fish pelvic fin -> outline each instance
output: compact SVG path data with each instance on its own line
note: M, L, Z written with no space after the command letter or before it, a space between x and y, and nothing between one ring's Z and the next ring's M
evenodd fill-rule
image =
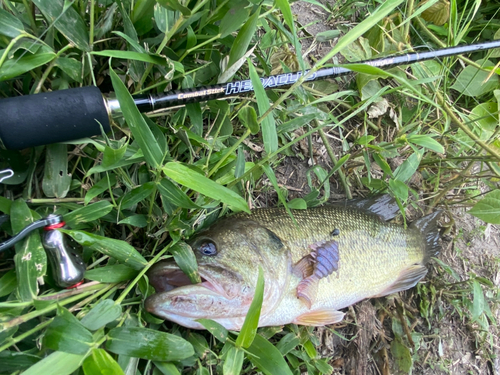
M387 288L377 295L373 296L375 298L384 296L392 294L409 289L413 287L425 276L427 272L427 268L423 265L419 264L415 264L406 269L401 272L395 282Z
M319 281L318 277L314 275L301 280L296 289L296 295L302 302L306 304L309 310L316 299Z
M438 220L442 212L440 209L415 221L411 223L410 228L415 228L420 232L424 239L425 243L425 249L424 264L429 261L430 258L438 255L441 249L439 242L439 235Z
M331 309L318 309L303 314L294 319L293 323L300 325L313 326L322 326L336 323L342 321L345 314L339 311Z

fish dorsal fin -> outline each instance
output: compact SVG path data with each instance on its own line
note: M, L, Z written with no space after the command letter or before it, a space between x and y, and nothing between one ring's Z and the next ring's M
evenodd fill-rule
M346 202L346 206L358 209L372 213L380 217L381 220L386 221L392 220L396 216L399 211L399 208L395 199L388 194L378 196L351 200Z
M427 272L427 268L420 264L415 264L404 270L400 273L396 281L383 291L379 294L373 297L380 297L388 295L409 289L413 287L425 276Z
M331 309L319 309L310 311L299 316L292 322L300 325L315 326L323 326L329 324L333 324L341 321L345 314L337 310Z

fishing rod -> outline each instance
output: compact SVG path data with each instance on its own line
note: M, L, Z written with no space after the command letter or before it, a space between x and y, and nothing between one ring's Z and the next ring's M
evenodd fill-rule
M101 134L101 125L105 132L110 131L110 120L121 115L120 105L117 99L105 98L97 87L90 86L4 99L0 100L0 138L7 149L22 149L35 146L73 140ZM221 99L253 91L252 80L248 79L221 84L178 90L158 95L141 95L133 96L135 106L143 113L176 106L216 99ZM500 40L395 56L363 61L356 63L382 68L389 68L427 60L492 49L500 47ZM285 87L292 85L309 72L309 70L268 76L260 79L265 89ZM320 69L307 76L305 81L314 81L319 79L340 77L353 71L347 66Z

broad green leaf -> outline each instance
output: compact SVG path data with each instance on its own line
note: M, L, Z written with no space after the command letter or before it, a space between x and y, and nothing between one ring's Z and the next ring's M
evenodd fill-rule
M106 343L106 348L113 353L152 360L165 361L179 361L194 355L194 350L191 344L187 341L178 336L162 332L155 330L137 327L121 327L112 329L108 335L109 339Z
M291 209L298 209L302 210L307 209L307 203L304 199L300 198L296 198L288 202L288 207Z
M33 0L33 2L41 11L49 23L54 25L58 31L62 34L80 50L87 52L91 50L88 43L89 37L86 24L80 15L72 5L72 2L67 2L64 0Z
M260 7L259 7L243 26L240 30L236 38L230 51L229 55L228 68L232 65L242 57L247 51L249 45L255 33L256 28L258 19L260 14Z
M69 375L78 369L86 356L83 354L74 354L57 351L52 353L26 370L22 375L37 375L46 374Z
M223 375L239 375L241 371L243 363L244 357L244 352L236 347L231 346L225 355L224 359L223 368Z
M440 143L430 136L428 135L424 135L414 134L407 137L408 141L426 148L438 153L444 153L444 148Z
M82 63L73 58L63 57L59 57L56 61L56 65L63 71L72 79L77 82L82 83Z
M4 197L1 197L0 195L0 212L2 212L6 214L10 214L11 204L12 206L13 201Z
M108 214L113 208L111 203L103 200L77 209L65 215L64 216L64 220L70 227L74 227L82 223L90 222L98 219Z
M317 65L321 66L327 63L330 59L364 34L373 28L377 27L377 23L393 12L404 0L388 0L383 2L377 9L360 23L353 28L336 43L335 47L318 62Z
M98 251L105 255L112 257L125 264L137 270L140 270L148 263L137 250L125 241L117 240L93 234L82 231L74 230L60 229L65 233L71 236L76 241L83 246L91 247L90 249Z
M181 12L184 16L189 16L191 15L191 11L177 0L157 0L158 3L162 6L170 10L177 11Z
M106 299L102 300L87 313L81 320L82 325L89 330L94 331L117 319L121 315L122 311L121 305L117 305L112 299Z
M136 276L137 276L138 271L126 265L122 264L115 265L107 265L107 266L94 269L85 272L85 279L97 281L104 283L118 283L118 282L130 280Z
M470 120L469 127L478 135L481 140L485 141L489 141L491 137L495 131L499 123L498 104L494 102L490 101L489 102L481 103L474 107L471 112L469 116Z
M41 242L39 233L34 232L19 242L15 245L16 253L14 259L18 285L18 290L19 296L22 301L31 301L38 293L38 289L37 278L45 275L47 262L46 254ZM18 233L37 218L34 218L24 200L18 199L12 203L10 213L12 229L14 233Z
M389 185L395 196L403 201L406 201L408 197L409 187L403 182L391 178L389 181Z
M198 322L204 326L216 339L223 343L225 343L227 339L228 335L228 333L227 329L220 324L212 320L206 319L198 319L197 322Z
M423 152L421 149L419 152L416 152L411 155L395 170L393 174L395 179L400 180L398 181L404 182L408 181L414 174L418 169Z
M131 208L133 206L144 200L156 191L156 186L155 182L148 182L141 185L136 188L125 194L121 201L120 206L122 210Z
M260 335L256 335L252 344L247 350L252 355L248 357L255 366L266 375L292 375L292 371L291 371L279 350L267 340Z
M263 140L264 142L264 147L267 153L270 154L276 151L278 147L278 138L277 136L275 120L271 111L261 122ZM259 78L255 68L252 63L248 60L249 71L257 102L260 116L263 116L266 111L270 108L270 101Z
M40 357L25 352L21 352L4 350L5 351L0 352L0 362L2 365L2 370L6 373L12 374L17 371L25 369L35 364L40 361Z
M124 375L123 371L119 365L104 349L94 348L88 357L84 360L83 365L83 371L85 375Z
M295 333L291 332L289 333L283 337L281 339L276 346L276 347L280 352L284 357L288 353L295 348L300 345L300 340L299 336Z
M239 211L244 211L250 214L250 211L247 204L243 198L233 191L209 179L203 175L198 173L184 165L176 162L169 162L164 166L163 170L166 175L178 183L213 199L221 201L228 205L232 210Z
M264 289L264 280L262 267L259 266L259 271L257 283L253 299L247 314L243 325L239 334L235 344L238 348L240 347L247 348L251 345L256 335L262 306Z
M220 22L219 28L220 38L224 38L239 29L244 22L248 20L248 12L245 8L247 2L238 2L226 13Z
M136 214L138 215L133 215L119 221L118 224L126 224L140 228L143 228L147 226L147 219L146 215L140 214Z
M44 174L42 185L43 191L47 197L64 198L67 194L69 190L71 182L71 174L68 174L68 168L67 145L63 144L53 144L46 146L46 154Z
M278 134L295 131L297 129L301 128L305 125L308 124L317 117L316 114L307 114L307 115L296 117L278 126L277 129Z
M474 322L478 320L485 310L485 298L480 284L477 280L473 280L473 301L471 313L472 313L472 322Z
M389 176L392 176L392 170L391 168L385 159L377 153L373 153L372 156L375 162L377 163L384 173L385 173Z
M24 27L21 21L13 15L5 10L0 8L0 34L12 38L16 37L24 32Z
M474 66L468 65L458 76L455 82L451 87L453 89L467 96L477 97L498 88L499 84L499 80L496 74L493 75L486 81L490 73L486 71L480 70ZM488 66L492 67L496 65L488 60L478 60L477 63L482 66Z
M201 283L201 279L198 270L198 265L195 256L191 247L186 243L181 241L173 245L168 251L173 255L175 261L179 267L190 280L194 284Z
M413 363L411 353L409 349L405 346L399 337L396 337L391 343L391 352L398 367L404 373L409 373L412 367Z
M298 62L299 60L299 65L301 69L305 69L306 67L303 60L301 50L302 52L302 47L300 43L299 39L296 33L294 18L291 9L290 4L288 0L276 0L275 2L277 7L280 9L283 15L285 22L291 31L291 36L287 35L294 47L296 51L300 51L296 55Z
M0 297L3 297L10 294L15 289L17 285L17 281L16 274L14 269L12 269L4 274L0 279Z
M237 152L237 156L236 163L234 171L234 177L236 178L240 178L244 174L246 167L244 151L242 146L239 146Z
M154 361L155 366L160 370L163 375L181 375L181 374L177 368L174 363L173 363Z
M127 150L127 144L120 141L118 141L116 147L111 147L106 145L104 150L103 157L101 164L102 168L108 168L112 166L121 161L124 157Z
M103 178L92 186L87 192L85 196L84 203L86 205L93 199L105 191L112 188L116 183L116 176L113 174L105 174Z
M323 43L323 42L327 42L336 38L339 36L340 36L341 32L340 30L328 30L326 31L325 31L317 33L315 37L318 42Z
M38 67L46 64L54 59L56 55L53 53L42 53L38 54L30 55L19 58L15 58L7 60L0 68L0 81L3 81L14 78Z
M474 206L468 213L475 216L480 219L488 223L495 224L500 224L500 190L497 189L490 192L481 200L477 203Z
M115 92L125 119L135 139L143 153L146 160L149 165L154 168L158 168L162 163L164 155L153 134L142 115L139 111L126 87L114 71L114 70L110 68L110 75Z
M101 56L123 59L128 60L140 61L149 63L157 65L167 66L169 64L169 60L167 58L138 52L130 51L106 50L101 51L94 51L90 54Z
M188 209L196 209L201 207L196 204L176 185L169 180L164 177L157 185L158 190L165 200L175 206Z
M244 106L238 113L238 117L245 127L247 127L251 132L251 134L255 135L259 132L260 128L259 124L257 120L257 116L256 112L254 108L250 106Z
M68 310L61 306L58 310L58 314L49 326L43 338L43 345L53 350L57 350L74 354L86 354L93 342L92 334L81 324L76 317L71 314Z

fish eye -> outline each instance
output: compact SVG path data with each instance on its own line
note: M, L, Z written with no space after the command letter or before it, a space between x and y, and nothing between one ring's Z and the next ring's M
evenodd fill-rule
M199 249L200 253L207 256L213 256L217 254L217 248L214 242L212 241L206 240L200 244Z

